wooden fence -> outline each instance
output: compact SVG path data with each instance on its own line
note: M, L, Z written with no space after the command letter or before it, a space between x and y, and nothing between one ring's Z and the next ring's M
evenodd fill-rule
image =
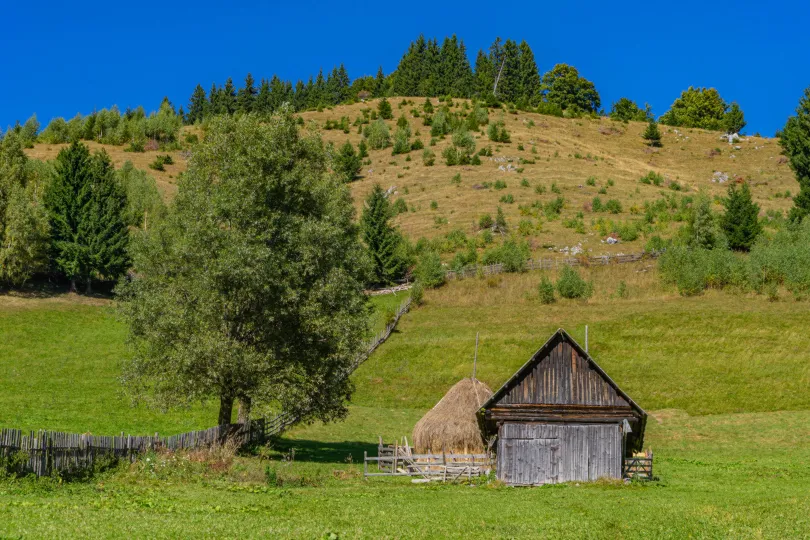
M57 472L77 470L90 467L100 458L109 458L134 460L136 456L148 451L161 449L174 450L202 448L224 443L231 438L241 445L259 440L264 434L264 420L257 420L246 425L238 424L226 424L199 431L193 431L163 438L157 434L150 436L135 436L122 434L118 436L101 436L89 434L79 434L42 430L25 432L15 429L0 429L0 461L25 473L32 473L38 476L47 476Z
M406 439L403 445L396 444L388 446L381 443L378 446L378 456L370 456L364 451L364 477L395 476L422 477L412 482L447 481L453 482L461 478L470 478L488 474L494 467L492 454L446 454L414 454ZM376 472L369 470L369 465L376 465Z
M556 269L568 266L601 266L613 264L623 264L635 262L650 258L657 258L663 252L659 251L643 251L638 253L615 255L607 255L591 257L585 256L575 256L534 259L529 259L526 264L526 270L545 270ZM449 270L445 272L446 279L460 279L482 275L492 275L504 272L504 265L500 263L486 266L472 265L457 271Z
M623 464L623 478L637 478L647 480L653 480L653 456L651 452L645 457L633 457L625 458Z

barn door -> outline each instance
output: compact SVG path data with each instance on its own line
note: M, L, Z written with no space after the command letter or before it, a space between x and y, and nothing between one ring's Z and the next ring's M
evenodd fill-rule
M536 485L556 482L559 471L559 440L554 437L532 438L523 438L529 433L511 433L507 430L501 434L506 436L499 439L498 458L498 478L508 484L513 485ZM517 437L511 437L507 435L520 435Z

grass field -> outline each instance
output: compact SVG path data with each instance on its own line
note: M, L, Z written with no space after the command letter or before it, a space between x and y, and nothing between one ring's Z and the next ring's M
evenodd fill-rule
M650 234L671 235L678 224L660 222L651 233L613 246L603 243L605 230L641 220L645 202L668 196L694 195L701 189L713 196L724 196L728 185L711 182L714 171L726 173L732 180L739 177L749 180L755 201L765 210L788 210L792 203L786 192L796 194L798 186L789 167L780 161L780 151L776 138L748 137L732 146L719 140L719 133L696 129L677 130L662 125L663 148L650 150L640 136L646 125L638 122L622 123L607 119L566 119L523 112L512 114L490 110L490 122L503 120L511 136L511 143L490 143L484 130L476 136L476 149L491 146L493 158L484 157L481 166L445 166L440 152L451 143L449 136L430 146L430 128L412 114L411 109L421 110L425 98L411 98L408 105L400 106L403 98L391 98L395 119L388 122L393 137L397 117L405 115L415 136L437 155L435 166L424 166L421 149L405 155L391 156L391 148L370 151L371 163L363 167L360 178L350 185L358 211L375 182L396 191L394 198L403 198L410 210L396 217L396 222L410 239L441 237L458 228L469 236L476 233L479 216L488 213L494 217L498 206L502 207L513 232L522 227L534 255L578 245L593 254L640 251ZM340 130L323 130L327 120L361 118L363 109L376 109L376 99L366 103L338 106L318 112L302 112L305 122L338 146L349 140L356 146L362 138L353 125L347 134ZM188 165L180 152L173 153L175 163L162 173L146 168L158 152L128 153L121 147L105 146L117 166L128 159L157 178L158 186L168 199L175 193L177 176ZM566 201L561 215L551 219L530 205L547 203L560 196ZM623 206L619 214L589 210L594 196L604 203L615 198ZM39 159L54 159L61 146L38 144L28 154ZM665 178L661 186L641 184L638 179L650 171L658 172ZM523 172L503 172L498 169L508 161ZM452 111L460 111L464 100L455 100ZM492 186L499 179L506 184L501 190ZM671 182L687 191L673 192ZM457 174L461 175L458 184L450 181ZM513 202L500 202L510 194ZM578 220L581 224L579 233L574 223ZM196 126L183 129L200 131ZM554 185L560 193L551 192Z
M133 465L100 474L88 482L58 484L48 480L0 480L0 536L118 536L281 537L398 538L451 537L681 538L686 537L781 538L810 536L810 413L807 318L805 303L721 292L686 299L659 284L655 269L646 263L587 270L597 293L588 302L562 301L547 307L536 298L539 272L457 282L427 294L425 304L404 317L395 333L354 376L357 388L346 422L300 426L275 443L268 461L256 457L152 456ZM651 414L644 443L655 451L655 473L660 480L646 484L601 483L517 489L497 485L413 485L401 479L362 480L362 451L374 451L378 434L388 441L409 434L415 422L460 378L470 375L475 333L481 332L478 376L495 389L561 325L580 340L588 323L591 353L612 378ZM105 355L91 371L114 382L113 351L123 349L121 328L107 318L105 306L77 304L63 299L7 300L0 332L1 358L25 358L11 366L0 364L4 382L12 371L29 371L0 395L3 424L38 426L45 418L70 423L83 405L65 396L57 408L49 404L78 379L80 359ZM102 412L84 418L99 428L113 424L102 415L124 415L129 409L116 402L114 384L97 385ZM399 299L384 296L377 313L396 307ZM614 297L619 280L627 281L629 298ZM60 366L74 363L72 380L65 382ZM276 480L268 484L264 471L268 466ZM34 347L30 355L19 356L23 346Z

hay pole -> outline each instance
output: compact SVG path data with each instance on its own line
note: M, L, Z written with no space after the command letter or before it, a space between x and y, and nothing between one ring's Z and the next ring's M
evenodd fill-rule
M479 340L479 332L477 332L476 335L475 349L474 356L474 363L473 368L472 379L474 380L476 379L477 357L478 348Z

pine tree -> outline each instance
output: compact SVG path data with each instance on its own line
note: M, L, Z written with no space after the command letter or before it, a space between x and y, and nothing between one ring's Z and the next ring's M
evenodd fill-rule
M730 185L727 198L723 201L725 212L721 219L721 226L726 235L729 247L734 250L741 251L749 251L762 230L758 216L760 209L758 205L753 202L751 192L747 183L743 183L742 188L738 190L734 184Z
M262 79L260 85L258 93L256 98L254 110L261 115L268 115L273 112L271 91L269 82L266 79Z
M377 284L387 284L402 277L406 269L406 262L402 254L402 238L398 230L389 223L392 216L392 210L385 192L380 185L376 184L367 198L361 219L361 226L362 234L372 260L374 277Z
M500 70L500 78L498 79L496 96L501 99L512 102L516 101L520 95L521 90L519 49L516 43L512 39L507 39L502 50L502 70Z
M237 102L236 91L232 79L229 77L226 81L224 88L220 91L222 102L222 106L225 114L233 114L237 108Z
M646 140L648 145L652 147L662 147L661 139L662 137L656 121L651 118L642 136Z
M188 124L194 124L203 121L207 113L208 103L205 92L202 86L198 84L195 89L190 99L188 108L187 121Z
M127 200L115 178L109 157L104 153L91 157L86 145L76 142L57 155L54 178L45 193L45 205L50 222L53 259L56 266L71 282L71 291L76 291L77 280L85 280L89 292L92 277L115 279L126 269L127 228L123 218Z
M393 118L393 114L391 105L384 96L378 103L378 111L380 118L385 120L389 120Z
M129 234L125 216L127 209L127 200L123 188L117 180L112 162L105 150L92 155L90 162L90 176L92 183L92 190L90 204L84 215L85 224L83 228L88 249L91 273L87 277L87 292L90 293L90 278L95 277L111 280L117 279L125 272L129 265L128 248Z
M379 66L377 74L375 78L375 84L374 89L372 93L373 97L383 97L386 93L386 79L383 70L382 66Z
M362 157L356 153L354 148L350 141L347 141L340 149L333 159L333 169L340 180L346 183L353 181L360 172L362 165Z
M479 50L476 60L475 67L475 77L474 90L477 95L482 98L491 95L494 83L493 67L489 57L485 54L483 50Z
M348 101L350 94L351 81L345 66L341 63L337 71L337 75L338 103L342 103Z
M734 102L725 114L723 118L723 125L726 132L728 134L740 133L746 124L742 110L736 102Z
M241 113L244 114L250 113L254 111L255 102L257 93L254 83L255 83L251 73L248 73L245 79L245 82L243 87L239 89L237 99L236 110Z
M422 34L417 39L417 40L411 43L408 49L401 59L393 77L393 91L394 95L405 96L412 96L419 95L419 86L422 81L425 74L425 59L427 48L427 42Z
M319 72L314 84L310 93L310 107L316 107L324 105L326 102L326 82L323 75L323 71L322 68Z
M209 113L212 115L225 114L226 112L224 105L221 98L221 92L215 83L213 83L209 95Z
M536 103L539 97L540 87L540 77L539 73L532 50L526 41L522 41L519 46L519 65L518 69L519 85L519 97L525 98L527 104Z

